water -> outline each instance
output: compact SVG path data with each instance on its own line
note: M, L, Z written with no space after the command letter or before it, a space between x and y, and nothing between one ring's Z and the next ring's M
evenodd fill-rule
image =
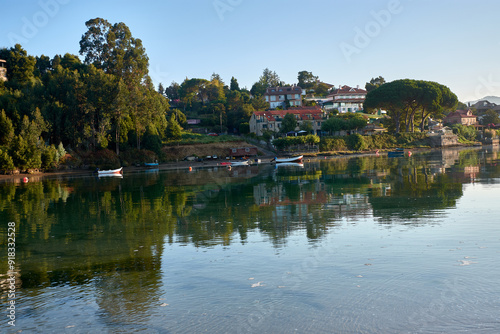
M47 177L24 184L3 182L0 186L0 252L7 254L7 222L16 223L16 328L7 325L7 293L2 294L2 327L3 332L54 333L370 333L497 333L500 329L500 301L499 280L500 226L499 221L500 165L497 149L484 149L458 149L417 153L410 158L371 157L316 159L305 162L304 167L275 167L271 165L225 168L125 173L124 178L80 176ZM0 264L5 293L8 264L4 259Z

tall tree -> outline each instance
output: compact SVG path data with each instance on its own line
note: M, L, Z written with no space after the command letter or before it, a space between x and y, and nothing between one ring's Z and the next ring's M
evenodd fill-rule
M369 83L368 81L365 86L365 90L368 92L373 90L384 84L386 82L384 78L381 76L379 76L379 77L371 79Z
M287 113L283 118L281 126L281 132L284 133L290 132L295 130L297 126L297 120L294 114Z
M299 72L298 73L298 86L299 86L304 89L310 90L311 89L315 89L318 84L318 76L314 76L311 72L305 71L301 71Z
M239 91L240 89L238 82L236 78L232 77L231 79L230 86L230 90L233 91Z
M12 88L18 89L28 84L33 82L34 78L34 73L35 69L36 61L35 57L28 55L26 50L24 50L20 44L16 44L15 46L9 49L5 48L0 50L0 58L6 60L8 64L9 68L7 72L8 83L9 87L14 87Z
M133 37L128 27L123 23L118 23L111 25L107 20L100 18L96 18L90 20L85 23L88 29L82 37L80 41L80 54L85 56L85 64L93 64L98 68L102 68L108 73L114 74L124 79L127 84L130 81L141 81L145 79L148 73L148 66L149 60L141 40Z

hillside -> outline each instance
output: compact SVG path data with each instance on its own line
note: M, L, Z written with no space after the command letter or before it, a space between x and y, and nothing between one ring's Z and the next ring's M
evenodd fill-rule
M496 96L487 96L480 99L472 101L466 102L466 104L469 104L469 102L471 106L479 101L487 100L488 102L498 104L496 105L500 105L500 97Z

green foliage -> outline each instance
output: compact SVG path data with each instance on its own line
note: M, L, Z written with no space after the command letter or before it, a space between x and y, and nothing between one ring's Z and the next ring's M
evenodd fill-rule
M294 136L278 138L274 139L272 143L278 150L284 150L292 146L309 145L309 146L318 144L320 142L320 138L318 136L314 135L308 135L306 136Z
M159 155L161 152L162 142L158 132L155 126L151 124L150 123L147 128L146 132L143 137L142 146L144 149L152 151Z
M347 147L351 150L360 151L368 149L363 136L359 134L352 134L354 135L347 136L346 141Z
M14 137L14 128L12 122L7 116L4 110L3 109L0 113L0 145L9 145Z
M373 112L379 109L386 110L396 132L400 132L403 125L405 128L405 132L414 132L414 126L419 122L420 129L423 132L426 120L430 115L434 118L441 118L443 111L452 110L456 107L458 100L448 87L434 82L419 80L402 79L386 83L368 92L364 104L364 110L367 112Z
M321 139L320 146L320 151L346 151L347 149L347 145L345 139L345 137L329 138L325 137Z
M166 130L166 135L167 139L172 140L179 140L182 136L182 129L176 119L174 115L171 115L170 120L169 118L168 124Z
M11 171L15 169L15 166L13 160L10 156L7 151L0 148L0 170L5 171Z
M239 132L242 134L249 134L250 132L250 127L248 122L243 122L245 123L240 123L239 128Z
M45 147L46 148L42 151L41 158L42 163L41 167L47 169L57 168L58 158L58 152L57 148L53 145L52 145Z
M459 141L465 142L474 141L477 139L478 132L475 127L471 126L467 126L460 124L454 124L452 127L453 133L454 133L459 137Z
M485 112L482 117L481 124L486 125L494 124L498 124L500 123L500 119L499 114L495 111L490 109Z
M291 131L295 131L295 130L297 126L297 121L295 115L288 113L283 117L283 118L280 130L282 133L286 133Z

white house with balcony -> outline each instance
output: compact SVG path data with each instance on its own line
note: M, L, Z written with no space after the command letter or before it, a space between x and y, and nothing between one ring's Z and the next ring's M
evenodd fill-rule
M327 111L337 109L340 113L355 112L363 110L363 104L366 97L367 91L358 87L354 88L345 85L333 90L328 96L327 99L323 101L323 108Z

